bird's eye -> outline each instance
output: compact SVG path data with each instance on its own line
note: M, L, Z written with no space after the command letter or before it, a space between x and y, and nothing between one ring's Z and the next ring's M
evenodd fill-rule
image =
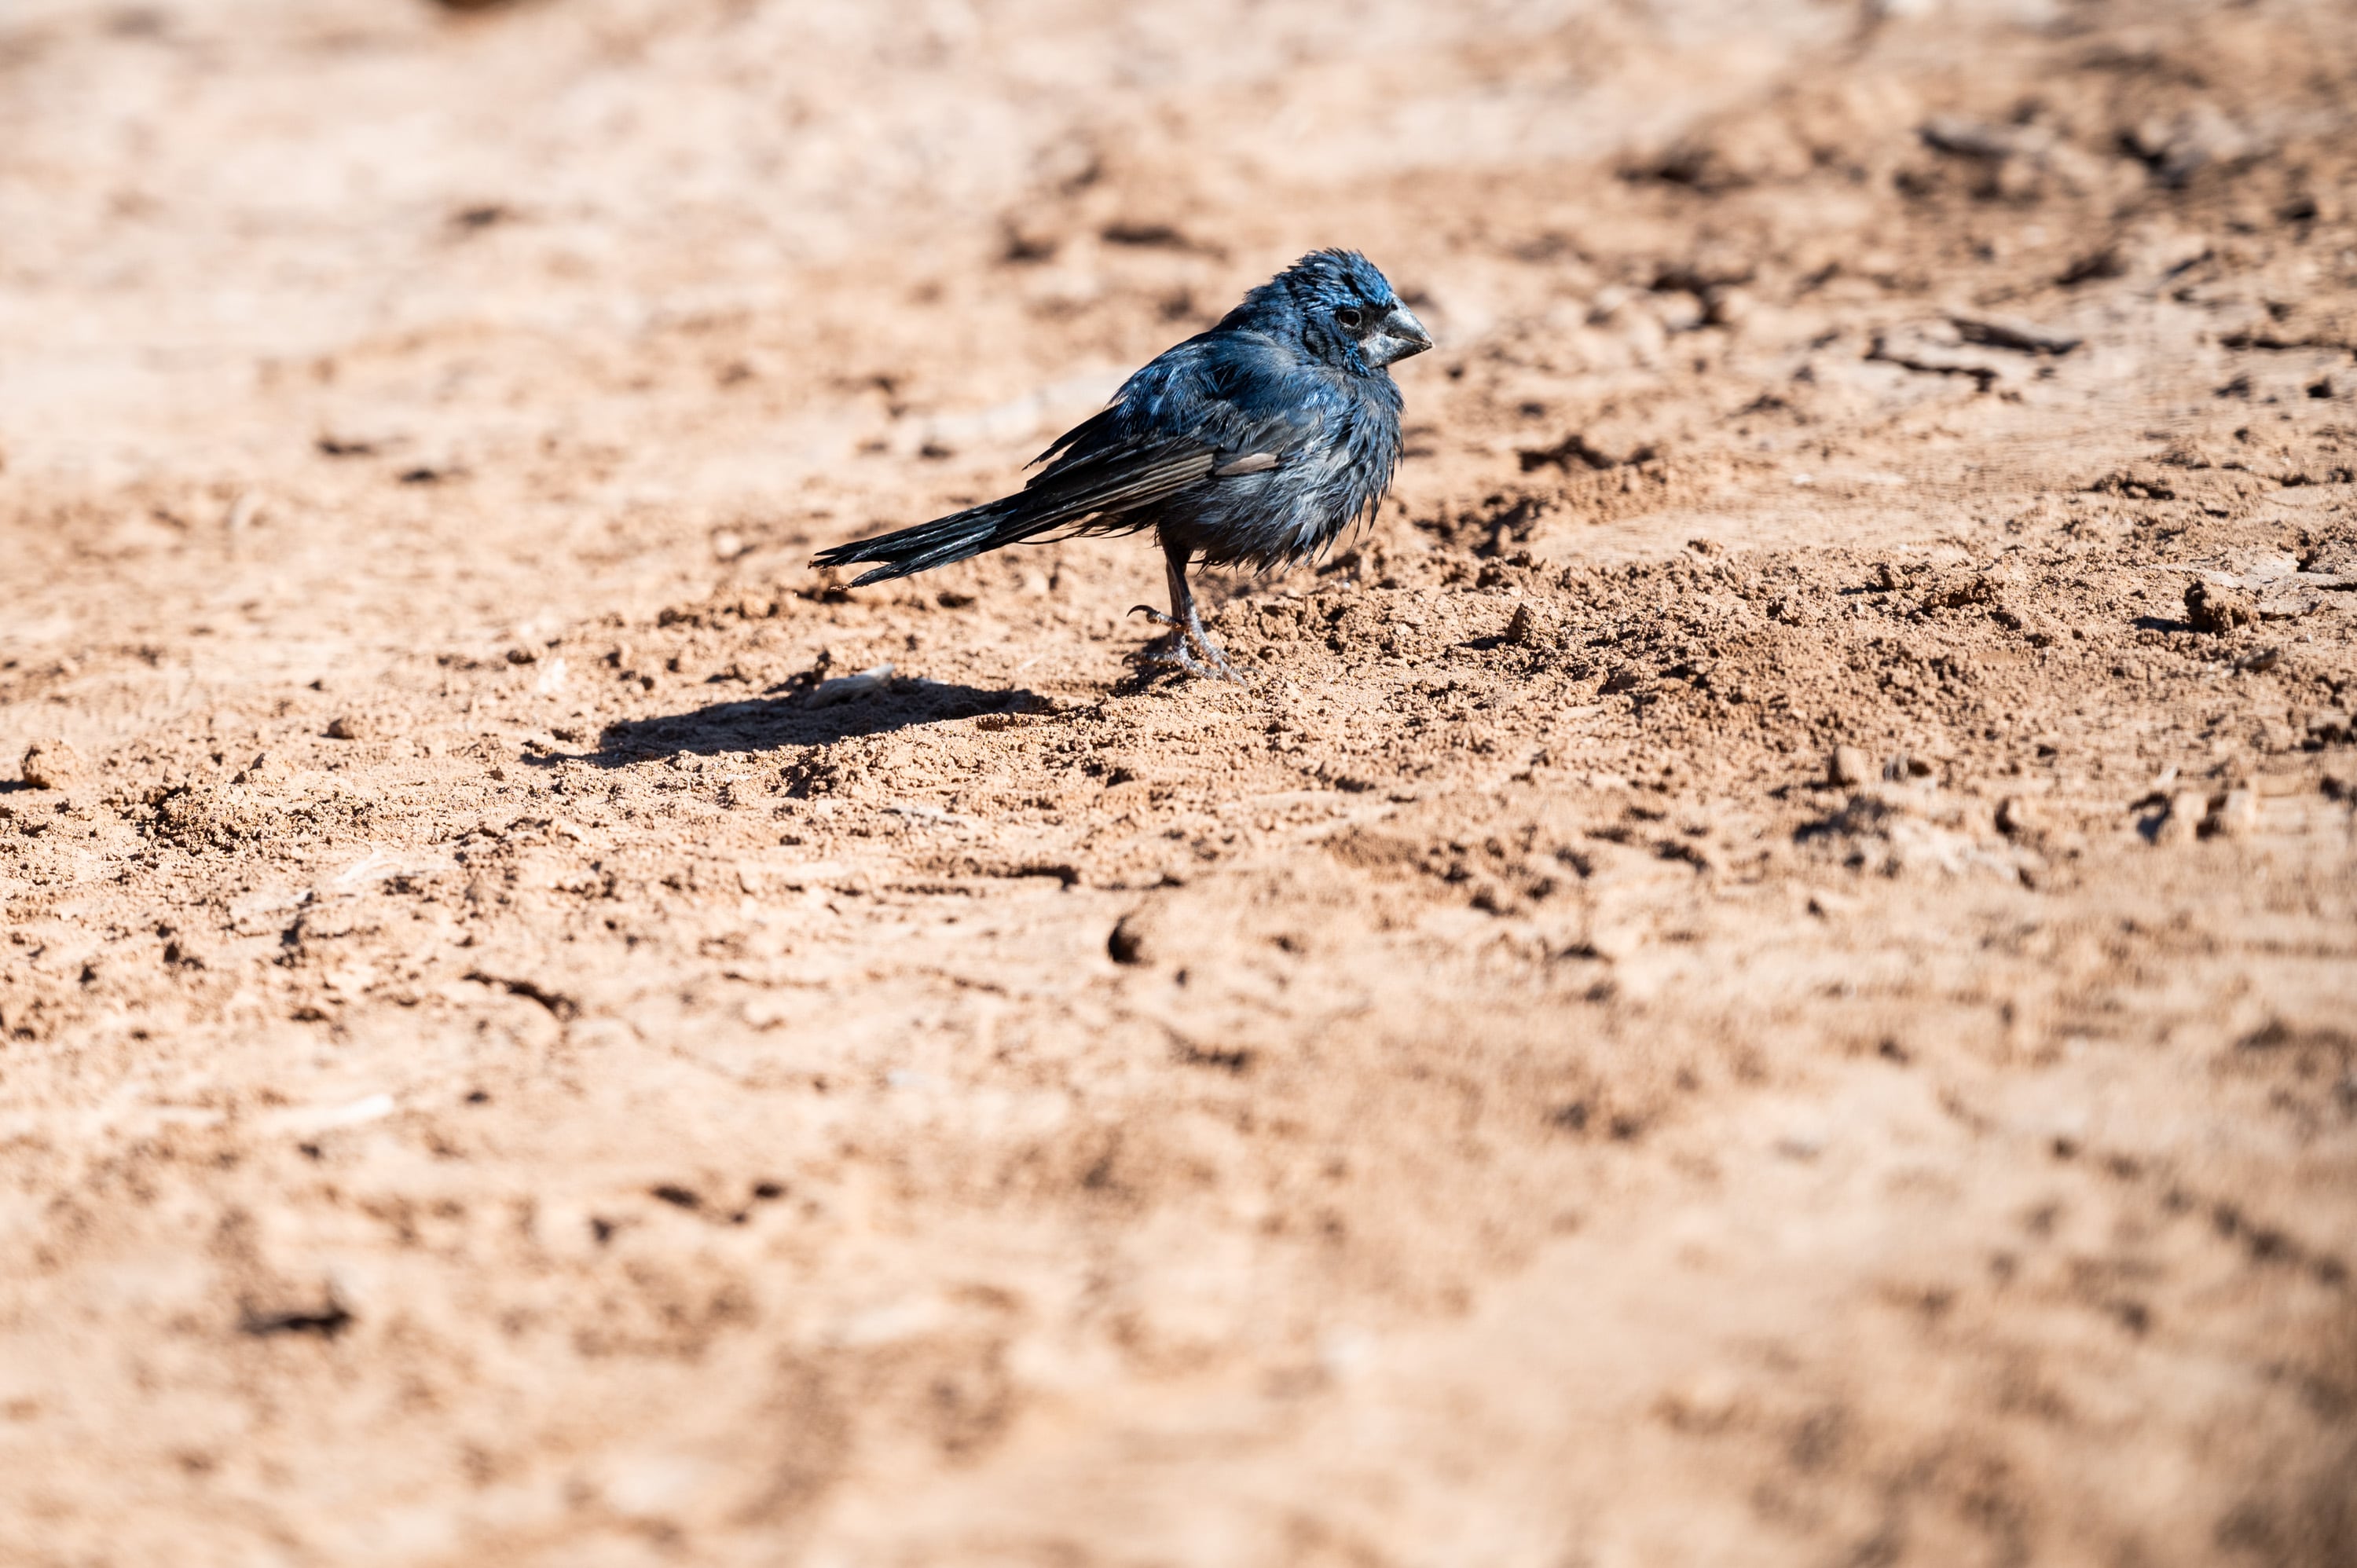
M1335 311L1335 320L1345 329L1354 330L1361 326L1364 318L1363 312L1356 306L1344 306Z

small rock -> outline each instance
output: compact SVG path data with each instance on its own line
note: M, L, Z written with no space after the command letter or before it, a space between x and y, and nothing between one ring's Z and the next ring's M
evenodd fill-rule
M2201 580L2186 588L2184 597L2189 622L2197 632L2218 635L2252 623L2257 618L2257 607L2251 595L2243 590Z
M1645 929L1634 920L1616 918L1591 922L1585 944L1587 950L1596 958L1616 963L1628 960L1645 947L1648 934Z
M1544 640L1544 628L1538 616L1528 603L1517 604L1503 634L1505 642L1521 647L1536 646Z
M2130 132L2130 144L2163 183L2172 188L2183 187L2198 170L2212 165L2230 165L2244 161L2263 150L2261 142L2212 104L2199 102L2171 120L2147 119Z
M1879 774L1861 748L1849 746L1840 746L1834 748L1828 760L1827 779L1830 783L1839 787L1857 787Z
M1706 318L1706 306L1698 296L1681 291L1659 294L1652 302L1655 317L1666 331L1675 333L1694 331L1704 325Z
M1116 962L1127 965L1136 965L1151 962L1151 956L1143 924L1134 917L1123 917L1108 937L1107 952Z
M1711 1433L1723 1429L1738 1412L1742 1391L1731 1374L1713 1368L1700 1372L1680 1384L1664 1391L1656 1404L1661 1417L1678 1431L1692 1433Z
M1710 288L1704 296L1706 324L1730 328L1739 328L1756 313L1757 306L1754 296L1746 289L1735 286Z
M2021 797L2009 795L2000 801L1996 811L1996 824L2007 836L2018 838L2036 832L2040 828L2039 812L2032 803Z
M27 785L38 789L64 789L80 780L84 772L84 764L77 752L61 739L45 738L32 742L23 754L20 765L21 777Z
M356 714L341 714L330 720L326 730L327 737L343 740L355 740L366 738L369 731L369 726L365 719Z
M2183 790L2170 797L2166 814L2155 833L2154 843L2165 845L2178 845L2192 843L2208 813L2208 800L2201 793Z
M1958 315L1949 318L1965 341L2004 348L2028 353L2056 356L2066 355L2080 345L2083 338L2021 320L1999 317L1970 317Z
M2245 787L2229 790L2209 813L2203 824L2204 834L2227 837L2246 837L2257 826L2258 806L2255 792Z
M824 682L813 691L806 703L810 708L823 708L865 697L885 687L893 674L894 665L888 661L856 673Z
M2327 600L2320 593L2295 590L2275 593L2258 604L2257 612L2260 618L2267 620L2293 620L2314 613L2327 607Z

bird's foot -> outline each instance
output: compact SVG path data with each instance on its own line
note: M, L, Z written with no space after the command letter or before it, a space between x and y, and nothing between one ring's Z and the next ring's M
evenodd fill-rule
M1168 636L1149 646L1141 655L1141 662L1174 667L1196 677L1228 680L1249 688L1250 682L1227 659L1223 651L1200 628L1142 604L1133 607L1132 615L1142 614L1168 629ZM1204 655L1199 660L1189 644Z
M1132 615L1143 614L1157 623L1169 628L1167 636L1148 645L1137 657L1141 664L1173 667L1193 676L1207 676L1211 673L1189 652L1186 627L1178 619L1146 606L1142 605L1133 607Z
M1228 660L1223 650L1197 627L1188 628L1188 634L1203 655L1207 663L1206 673L1248 688L1252 682Z
M1183 639L1175 635L1150 645L1137 656L1137 661L1144 666L1169 668L1191 676L1210 678L1214 673L1189 651Z

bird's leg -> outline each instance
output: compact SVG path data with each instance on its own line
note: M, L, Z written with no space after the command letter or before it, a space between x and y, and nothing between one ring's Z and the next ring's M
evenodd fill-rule
M1192 675L1227 679L1244 685L1251 683L1233 667L1204 630L1185 572L1192 551L1166 542L1166 572L1172 608L1168 615L1144 605L1134 607L1131 615L1142 614L1170 629L1168 638L1158 643L1144 656L1148 662L1174 665Z
M1171 613L1167 616L1148 611L1157 622L1171 628L1169 652L1157 656L1160 661L1177 664L1192 674L1214 676L1249 686L1249 682L1232 664L1202 628L1200 614L1186 575L1191 550L1166 542L1166 570L1171 602ZM1200 662L1189 650L1189 641L1204 659Z
M1186 627L1183 622L1147 605L1139 605L1132 607L1131 615L1143 615L1157 624L1171 628L1168 635L1154 642L1140 656L1145 663L1176 666L1190 674L1206 675L1211 673L1194 658L1188 646Z
M1133 607L1130 615L1144 615L1156 623L1170 628L1168 636L1151 644L1141 656L1146 662L1178 666L1192 675L1204 673L1187 646L1185 626L1173 615L1168 615L1143 604ZM1183 574L1187 552L1174 552L1166 544L1166 577L1173 585L1173 607L1178 607L1177 595L1183 592Z

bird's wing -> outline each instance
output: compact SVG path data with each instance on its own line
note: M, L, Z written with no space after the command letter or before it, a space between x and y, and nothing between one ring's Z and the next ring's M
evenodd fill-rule
M1060 436L1038 460L1045 466L1024 491L1071 515L1135 510L1168 497L1206 478L1219 478L1267 471L1314 439L1325 424L1323 390L1290 365L1272 343L1238 334L1213 332L1179 345L1132 377L1107 408Z
M1130 510L1160 500L1210 475L1219 459L1216 449L1199 441L1181 437L1141 440L1117 445L1103 452L1059 463L1032 479L1021 494L1027 510L1039 515L1050 510L1076 519L1084 514Z
M1203 482L1269 471L1291 460L1349 423L1331 389L1275 341L1259 333L1216 329L1166 353L1130 379L1107 408L1060 437L1040 458L1042 469L1014 495L924 523L834 547L815 557L819 565L882 563L855 580L855 585L910 575L1013 543L1146 526L1154 506Z

